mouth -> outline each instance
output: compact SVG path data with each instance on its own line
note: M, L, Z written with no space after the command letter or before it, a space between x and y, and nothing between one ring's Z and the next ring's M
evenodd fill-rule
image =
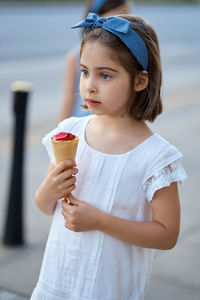
M90 99L86 99L87 102L90 106L95 107L99 106L101 103L101 102Z

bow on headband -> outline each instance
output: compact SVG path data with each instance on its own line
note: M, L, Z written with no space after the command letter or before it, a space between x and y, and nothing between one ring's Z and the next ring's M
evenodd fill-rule
M136 31L131 28L130 29L130 24L128 20L118 17L103 17L101 18L97 16L97 15L93 13L89 13L86 19L75 25L71 27L73 29L81 27L83 27L87 28L86 32L94 28L102 28L112 33L118 37L119 37L122 42L126 45L138 62L143 68L144 70L148 70L149 61L148 52L145 44L141 37L136 33Z

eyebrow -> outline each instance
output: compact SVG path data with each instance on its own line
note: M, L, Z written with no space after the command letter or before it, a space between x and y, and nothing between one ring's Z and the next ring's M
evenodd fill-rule
M118 71L112 68L108 67L98 67L95 69L100 70L109 70L117 73ZM83 67L87 69L87 67L85 65L81 64L79 65L82 67Z

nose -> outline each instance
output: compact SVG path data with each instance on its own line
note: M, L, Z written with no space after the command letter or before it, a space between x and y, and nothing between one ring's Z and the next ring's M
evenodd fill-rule
M90 77L86 79L86 88L87 92L92 93L96 93L98 89L97 86L97 84L95 78L94 79L91 75Z

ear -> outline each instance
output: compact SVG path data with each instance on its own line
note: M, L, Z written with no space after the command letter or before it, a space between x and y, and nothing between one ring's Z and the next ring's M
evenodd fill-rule
M142 71L136 75L134 83L134 91L138 92L143 90L148 86L149 82L149 75L147 71Z

